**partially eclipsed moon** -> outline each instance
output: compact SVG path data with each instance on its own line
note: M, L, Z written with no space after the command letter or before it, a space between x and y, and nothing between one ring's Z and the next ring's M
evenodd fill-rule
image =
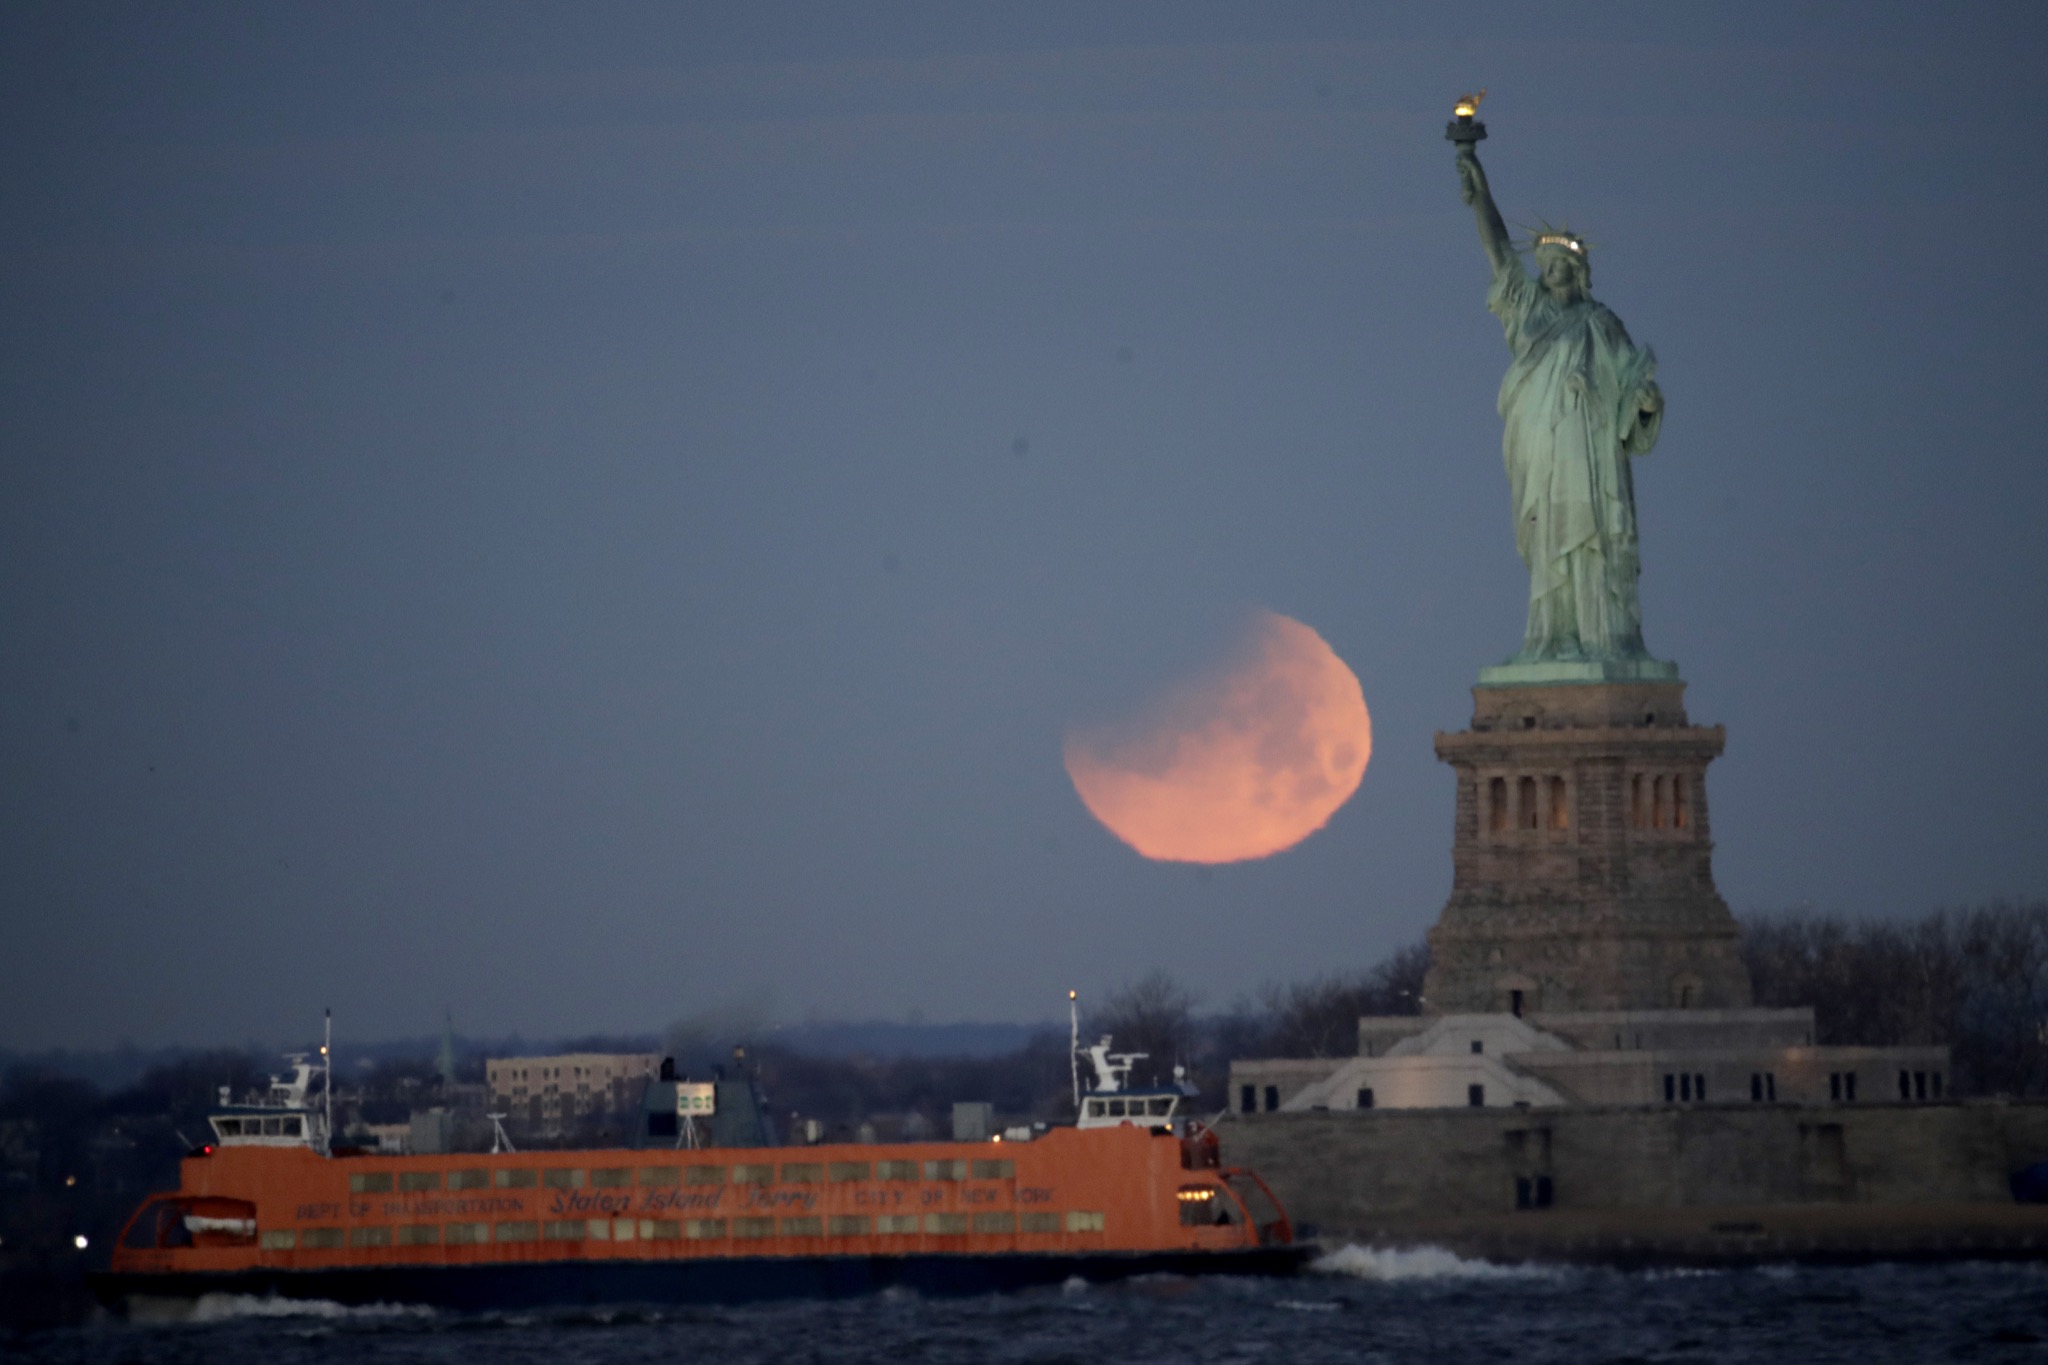
M1069 732L1064 743L1065 766L1085 806L1116 836L1149 859L1214 864L1265 857L1291 847L1324 826L1358 787L1371 753L1371 720L1358 679L1313 629L1285 616L1263 611L1253 625L1240 661L1174 692L1139 726Z

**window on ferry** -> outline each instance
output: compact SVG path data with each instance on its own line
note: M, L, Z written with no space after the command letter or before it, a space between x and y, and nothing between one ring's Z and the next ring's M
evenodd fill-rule
M631 1168L605 1168L591 1171L590 1185L595 1188L618 1188L630 1185L632 1176Z
M864 1215L832 1215L828 1221L828 1233L834 1236L857 1236L866 1235L870 1232L871 1222L870 1218Z
M351 1193L386 1193L392 1190L393 1183L391 1172L360 1172L351 1174L349 1178L349 1189Z
M1267 1085L1264 1091L1264 1107L1267 1112L1277 1111L1279 1107L1279 1094L1277 1086Z
M773 1237L775 1230L775 1219L771 1217L740 1217L732 1220L732 1236L737 1239L759 1239Z
M780 1179L786 1183L820 1183L823 1179L823 1168L821 1163L785 1163L781 1166Z
M1147 1100L1146 1105L1148 1115L1164 1117L1170 1115L1173 1105L1172 1097L1155 1097Z
M1256 1112L1256 1086L1247 1084L1241 1087L1240 1102L1240 1112L1248 1114Z
M972 1231L981 1234L1014 1234L1016 1230L1016 1215L1010 1212L980 1212L972 1215Z
M555 1241L583 1241L587 1232L584 1220L558 1220L545 1223L543 1233L545 1239Z
M876 1220L876 1233L886 1235L915 1234L919 1229L919 1220L916 1214L900 1214L898 1215L879 1215Z
M866 1162L833 1162L828 1165L828 1176L831 1181L838 1182L867 1181L870 1177L870 1165Z
M919 1177L919 1167L917 1161L893 1160L876 1162L876 1178L885 1181L916 1181Z
M1065 1218L1065 1229L1069 1232L1103 1232L1105 1215L1099 1211L1077 1211L1067 1211Z
M292 1250L298 1246L298 1234L296 1230L266 1230L260 1234L260 1247L265 1250Z
M643 1220L638 1222L638 1233L641 1240L677 1240L683 1236L681 1221L675 1220Z
M786 1236L822 1236L824 1232L823 1218L819 1216L793 1216L781 1219L781 1233Z
M684 1222L684 1233L686 1238L692 1240L715 1240L725 1238L728 1234L727 1221L722 1219L691 1219Z
M638 1182L641 1186L675 1186L679 1184L680 1170L675 1167L647 1167L639 1169Z
M1061 1230L1061 1218L1057 1212L1025 1212L1019 1215L1019 1231L1028 1234L1039 1234L1056 1233Z
M542 1187L553 1189L583 1188L588 1183L588 1172L581 1168L548 1168L542 1172Z
M927 1234L940 1235L956 1235L965 1234L969 1228L969 1217L963 1213L932 1213L924 1215L924 1230Z
M1360 1088L1357 1092L1357 1107L1361 1109L1369 1109L1374 1107L1374 1089L1369 1088Z
M728 1177L728 1169L724 1166L704 1166L700 1165L683 1168L683 1184L691 1186L724 1184Z
M940 1159L925 1161L924 1166L924 1175L927 1180L955 1181L967 1178L968 1170L968 1162L964 1160Z
M225 1117L213 1120L216 1130L222 1138L240 1136L241 1124L238 1118Z
M1112 1099L1107 1101L1107 1114L1111 1117L1126 1117L1126 1102L1121 1099Z
M297 1116L290 1116L282 1119L282 1135L294 1137L302 1136L302 1119Z
M495 1186L500 1189L533 1188L538 1184L538 1173L531 1169L498 1169L493 1173ZM450 1189L482 1188L485 1172L479 1171L458 1171L451 1174Z
M481 1244L488 1240L490 1224L478 1222L453 1222L444 1226L444 1239L447 1244L456 1245Z
M774 1168L772 1164L737 1164L732 1169L732 1184L771 1184L774 1176Z
M1485 1088L1483 1084L1469 1084L1468 1088L1468 1107L1485 1107Z
M979 1180L1012 1179L1015 1174L1015 1162L1009 1159L988 1159L986 1160L974 1160L971 1164L972 1178Z
M304 1249L335 1249L343 1246L343 1230L338 1227L318 1227L303 1229L300 1238L300 1246Z
M538 1223L534 1221L514 1221L495 1224L494 1241L502 1243L537 1241L538 1233Z
M1108 1113L1107 1102L1101 1099L1090 1099L1086 1101L1087 1112L1090 1117L1103 1117Z
M441 1230L437 1225L427 1224L417 1224L399 1226L397 1240L399 1245L432 1245L439 1243Z
M399 1173L398 1187L401 1192L412 1192L438 1190L441 1185L441 1173L437 1171L410 1171Z
M382 1247L391 1245L391 1227L379 1225L375 1226L361 1226L349 1229L349 1245L353 1247Z

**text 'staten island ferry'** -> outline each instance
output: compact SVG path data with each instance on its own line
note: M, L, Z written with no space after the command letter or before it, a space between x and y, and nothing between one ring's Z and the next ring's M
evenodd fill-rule
M114 1307L171 1310L208 1292L480 1308L595 1301L681 1302L859 1294L898 1286L931 1293L973 1292L1158 1272L1285 1273L1306 1256L1277 1200L1252 1171L1222 1166L1216 1134L1180 1113L1192 1087L1130 1088L1131 1054L1110 1054L1108 1039L1086 1050L1097 1076L1074 1127L1016 1131L981 1145L939 1142L775 1147L752 1080L680 1081L669 1064L646 1089L633 1148L428 1155L350 1155L330 1150L330 1114L309 1100L315 1067L303 1061L249 1104L224 1104L211 1118L216 1140L183 1159L179 1189L148 1199L127 1223L95 1291Z

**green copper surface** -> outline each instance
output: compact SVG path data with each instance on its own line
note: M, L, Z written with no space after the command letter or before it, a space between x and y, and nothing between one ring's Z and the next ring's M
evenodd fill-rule
M1659 435L1664 406L1651 349L1634 344L1617 315L1590 296L1590 268L1583 245L1564 232L1535 246L1536 277L1525 271L1495 205L1472 143L1460 144L1456 161L1466 202L1473 206L1493 275L1487 306L1499 317L1511 358L1498 398L1518 550L1530 574L1528 620L1522 649L1502 667L1483 671L1482 682L1547 682L1675 678L1676 667L1652 660L1643 643L1637 583L1640 567L1630 459L1650 453ZM1532 668L1541 675L1507 677L1509 671Z
M1481 668L1478 675L1479 685L1489 687L1628 682L1667 682L1680 680L1676 663L1641 657L1632 659L1516 661L1501 665Z

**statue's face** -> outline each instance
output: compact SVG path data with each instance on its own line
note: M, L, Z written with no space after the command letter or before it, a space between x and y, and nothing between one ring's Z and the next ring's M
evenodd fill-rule
M1589 272L1583 260L1560 248L1550 247L1539 250L1537 258L1542 285L1553 298L1562 303L1574 302L1588 296Z

